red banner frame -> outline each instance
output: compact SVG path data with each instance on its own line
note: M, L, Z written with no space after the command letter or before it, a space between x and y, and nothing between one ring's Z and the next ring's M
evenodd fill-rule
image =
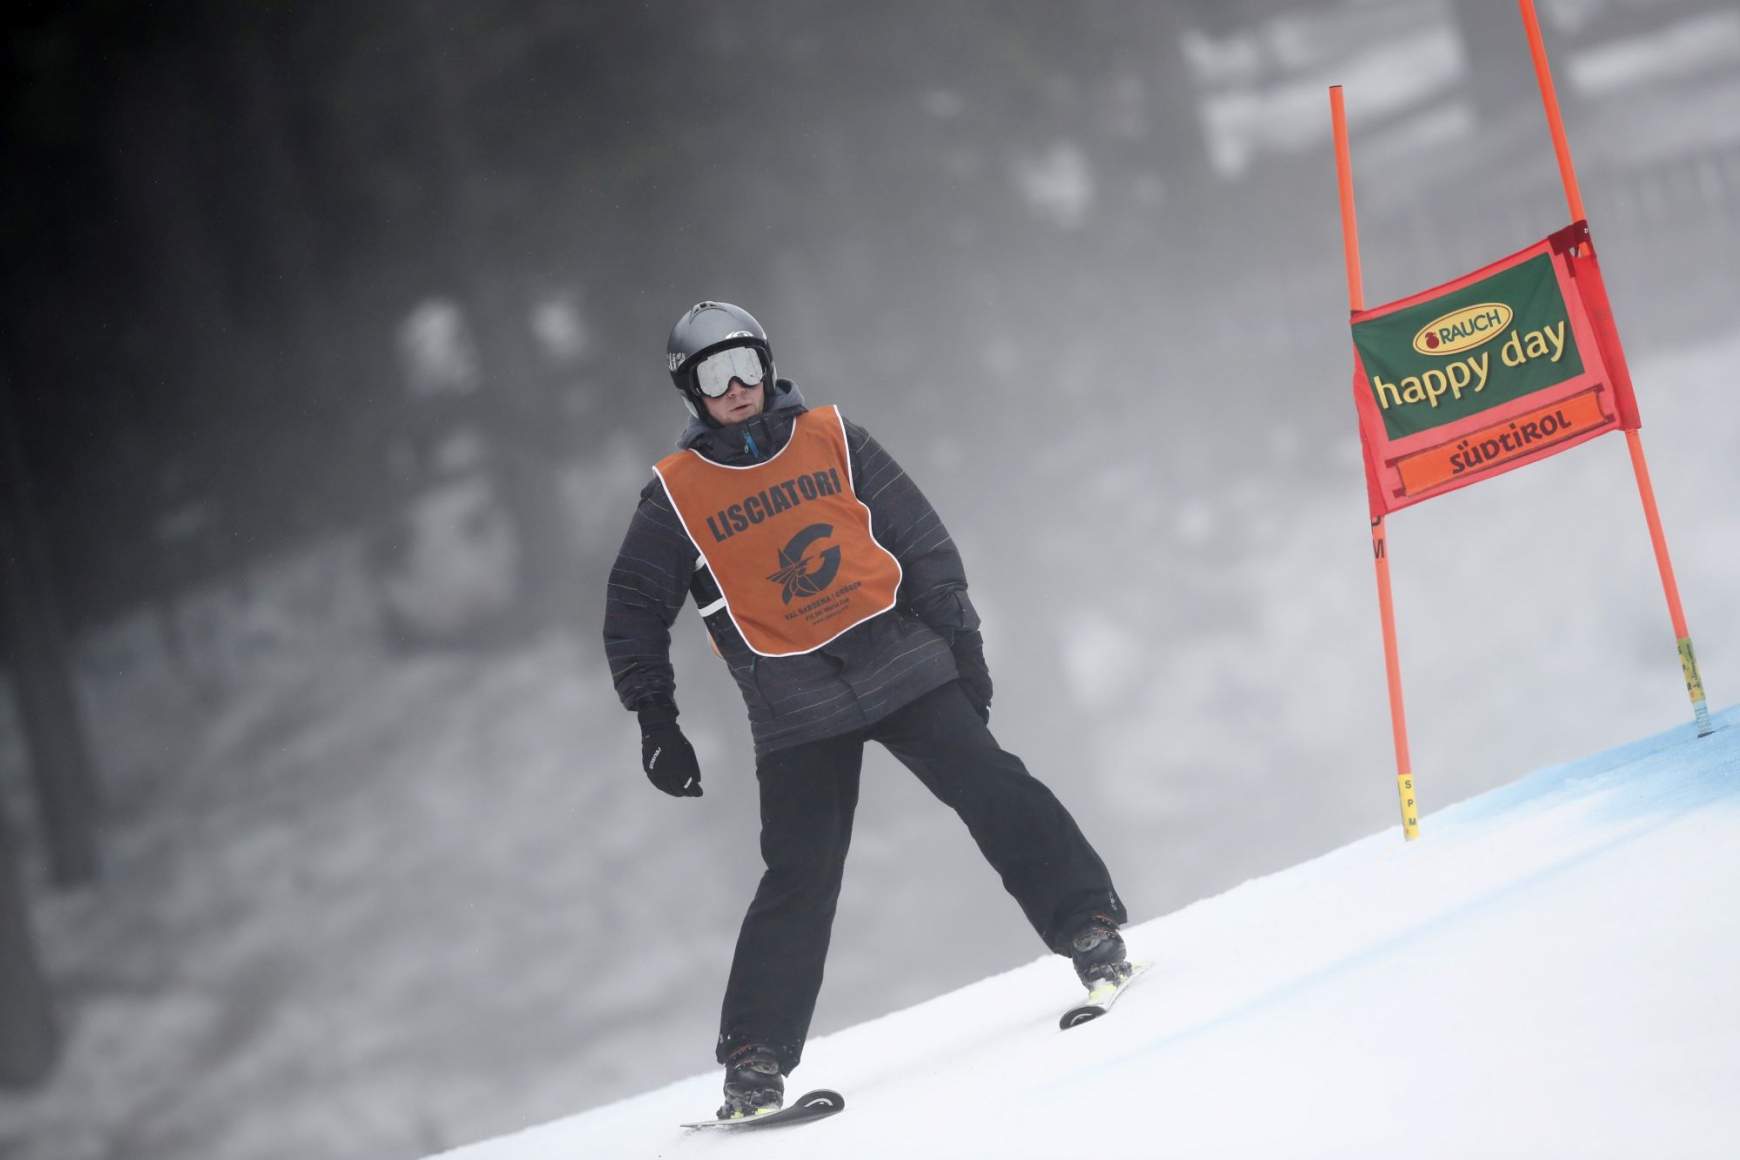
M1350 313L1353 325L1430 301L1544 254L1550 258L1584 369L1581 374L1440 427L1395 438L1389 437L1356 346L1354 353L1353 392L1361 436L1371 516L1375 521L1386 514L1552 456L1613 429L1638 429L1641 424L1632 386L1586 221L1578 221L1533 244L1466 275L1390 303ZM1479 460L1450 471L1445 468L1456 447ZM1526 428L1531 436L1513 450L1500 435L1516 434Z

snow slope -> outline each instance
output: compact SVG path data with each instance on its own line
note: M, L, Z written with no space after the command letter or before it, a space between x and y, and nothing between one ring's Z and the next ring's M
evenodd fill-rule
M1740 944L1740 709L1727 710L1715 735L1696 740L1689 725L1531 777L1423 818L1421 841L1406 846L1394 829L1127 931L1134 954L1156 965L1110 1018L1064 1034L1054 1021L1077 993L1063 960L1043 959L920 1005L813 1041L788 1090L836 1086L848 1096L844 1114L813 1125L732 1137L677 1129L717 1104L717 1071L540 1127L445 1153L449 1160L546 1160L553 1157L1219 1156L1679 1157L1740 1155L1740 994L1731 982Z

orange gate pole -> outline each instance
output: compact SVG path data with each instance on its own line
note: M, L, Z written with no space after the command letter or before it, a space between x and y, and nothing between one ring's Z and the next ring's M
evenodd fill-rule
M1372 520L1371 527L1397 772L1397 787L1401 809L1404 839L1411 841L1418 837L1418 813L1408 744L1384 519L1380 516ZM1336 84L1329 89L1347 277L1350 313L1363 309L1363 285L1359 253L1357 225L1342 87Z
M1709 735L1713 729L1649 473L1638 430L1628 428L1624 432L1678 648L1681 665L1699 736ZM1534 1L1518 0L1521 16L1572 221L1587 220L1585 213Z

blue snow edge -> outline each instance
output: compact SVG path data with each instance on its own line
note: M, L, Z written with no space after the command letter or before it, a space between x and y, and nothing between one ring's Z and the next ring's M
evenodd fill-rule
M1601 795L1598 817L1609 819L1681 812L1740 795L1740 704L1711 715L1714 731L1700 738L1693 722L1566 763L1539 769L1510 784L1446 808L1423 820L1454 824L1480 823L1551 800L1560 802Z

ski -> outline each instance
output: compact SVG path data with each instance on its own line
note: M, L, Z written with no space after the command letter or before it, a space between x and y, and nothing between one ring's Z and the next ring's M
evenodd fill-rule
M715 1119L681 1124L686 1129L718 1128L732 1130L746 1130L805 1123L830 1116L843 1110L845 1104L843 1096L838 1092L826 1089L809 1091L777 1112L734 1119Z
M1119 984L1102 984L1089 991L1087 1002L1065 1012L1060 1020L1060 1029L1065 1030L1094 1020L1105 1014L1129 987L1149 968L1149 963L1133 963L1130 975Z

